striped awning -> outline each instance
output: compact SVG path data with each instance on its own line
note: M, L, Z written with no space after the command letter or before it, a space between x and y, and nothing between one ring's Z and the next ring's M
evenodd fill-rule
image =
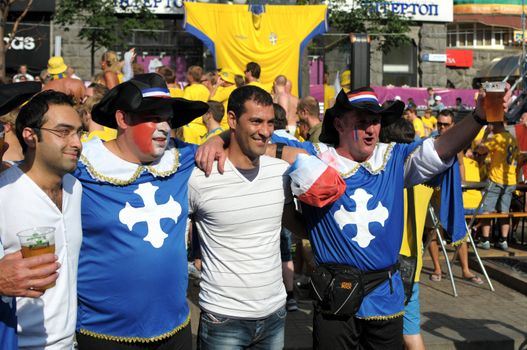
M489 80L501 80L510 74L510 78L516 78L520 75L520 71L518 63L520 56L518 55L512 55L494 59L488 65L481 69L477 72L475 78Z

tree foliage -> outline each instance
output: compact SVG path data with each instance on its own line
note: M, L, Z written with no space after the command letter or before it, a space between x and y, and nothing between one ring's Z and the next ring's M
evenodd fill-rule
M89 41L92 51L92 71L93 69L93 53L98 49L103 47L126 46L130 34L135 30L139 30L144 34L153 37L155 36L155 30L160 29L162 23L145 5L143 1L128 1L130 3L140 4L128 7L118 7L119 1L111 0L60 0L57 4L56 12L54 18L55 22L67 31L73 26L80 27L78 37L82 40Z
M19 26L31 7L33 0L0 0L0 78L4 78L6 75L6 53L9 49L16 34ZM25 2L22 12L17 16L15 21L11 30L7 35L7 41L2 40L6 35L5 28L9 13L12 6L17 2L21 3Z
M384 9L383 4L388 2L385 0L354 0L351 6L343 0L332 0L329 4L329 20L330 28L335 28L337 31L347 33L368 33L372 39L379 41L380 47L385 53L389 52L391 48L410 42L410 38L406 35L410 30L412 23L408 18Z

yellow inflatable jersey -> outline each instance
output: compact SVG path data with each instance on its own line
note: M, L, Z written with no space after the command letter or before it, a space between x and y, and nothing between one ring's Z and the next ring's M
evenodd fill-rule
M237 5L191 2L184 2L185 10L185 30L202 40L215 57L217 67L228 67L242 71L248 62L255 61L263 68L259 81L265 86L271 86L275 77L282 74L292 81L293 85L292 95L299 96L298 88L301 83L301 53L312 38L327 31L327 5L305 5L301 6L281 5Z

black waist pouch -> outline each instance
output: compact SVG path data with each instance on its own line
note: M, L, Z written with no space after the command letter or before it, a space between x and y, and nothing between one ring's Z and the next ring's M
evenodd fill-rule
M397 269L396 265L385 270L370 272L365 273L355 267L342 265L322 264L316 268L311 277L311 283L312 291L317 302L317 306L322 313L337 316L351 316L355 315L359 308L365 295L366 295L387 279L391 277L392 273Z
M405 304L406 306L409 302L413 292L413 287L416 273L417 263L417 258L409 256L399 255L400 272L401 278L403 282L405 297Z

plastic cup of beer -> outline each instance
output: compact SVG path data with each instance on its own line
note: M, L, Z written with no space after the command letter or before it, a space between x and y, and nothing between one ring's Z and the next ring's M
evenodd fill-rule
M504 117L503 98L505 94L506 83L501 81L497 82L486 82L482 84L485 90L484 109L486 116L487 122L495 122L504 121Z
M21 247L22 256L25 258L51 253L55 253L55 227L34 227L17 233ZM51 288L55 286L55 281L43 287L43 290Z

